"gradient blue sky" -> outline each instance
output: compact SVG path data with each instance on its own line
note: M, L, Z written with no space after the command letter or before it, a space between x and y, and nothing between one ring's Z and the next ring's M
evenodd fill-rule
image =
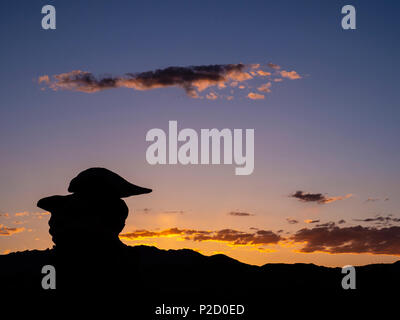
M108 167L135 183L155 189L153 194L128 200L131 213L126 229L180 227L215 229L228 227L243 230L253 227L290 230L285 219L290 216L297 219L318 218L323 222L391 214L399 217L400 157L400 120L398 78L400 74L399 1L83 1L1 1L0 6L1 62L0 147L0 213L35 212L37 200L46 195L65 194L69 180L80 171L91 166ZM115 89L90 94L67 91L41 90L36 78L45 74L52 75L79 69L99 74L120 75L129 72L139 72L174 66L272 62L302 75L302 80L278 82L264 100L255 101L240 96L231 101L190 99L180 87L142 91ZM252 176L235 177L233 166L149 166L145 159L146 144L145 135L150 128L167 128L168 120L178 120L179 128L255 128L255 170ZM33 226L32 235L18 234L0 239L0 249L9 250L48 246L47 225L43 223ZM301 203L287 196L297 190L326 193L330 196L353 194L352 198L322 206ZM352 3L357 9L357 30L341 30L341 6ZM52 3L57 9L57 30L41 30L41 6ZM183 210L186 214L158 223L155 215L143 217L133 211L151 207L154 212ZM233 210L252 212L254 217L233 219L225 214ZM266 254L253 258L238 254L239 258L256 263L271 261ZM338 264L336 260L316 254L315 263ZM298 258L279 257L275 260L294 261ZM369 203L364 202L370 197L382 200ZM10 226L11 221L0 220L0 224ZM37 245L32 239L37 237L41 242Z

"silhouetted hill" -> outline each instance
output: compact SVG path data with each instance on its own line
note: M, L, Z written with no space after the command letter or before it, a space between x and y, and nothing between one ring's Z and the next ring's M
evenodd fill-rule
M74 261L58 260L57 251L53 249L18 252L0 256L0 269L2 289L8 291L43 292L41 285L41 268L45 265L55 265L57 272L57 293L81 286L91 290L85 282L92 284L96 292L107 291L110 286L119 292L133 287L143 293L150 293L153 298L167 296L173 293L185 298L187 294L241 298L255 297L267 289L272 291L310 292L315 291L339 294L347 292L340 287L343 275L340 268L331 268L307 264L267 264L260 267L246 264L221 254L210 256L205 256L190 249L172 250L163 250L149 246L123 246L113 262L95 261L100 264L88 265L85 260L80 260L80 256L76 256ZM400 283L400 261L392 264L376 264L356 267L357 289L352 291L382 291L398 288ZM71 275L76 275L78 270L79 279L82 283L76 283Z
M72 261L57 258L57 250L53 249L18 252L0 256L0 276L1 290L9 296L18 296L18 301L39 301L68 310L69 305L79 306L89 314L100 314L106 309L112 309L116 316L137 315L141 320L152 319L182 319L182 317L154 317L155 309L161 305L190 306L194 311L201 304L243 304L246 310L245 316L206 316L193 313L188 319L262 319L273 310L293 315L308 314L307 305L328 304L334 309L329 313L341 314L343 306L351 306L353 315L360 314L357 310L370 301L397 291L400 286L400 261L392 264L378 264L356 267L357 290L345 290L340 286L343 275L340 268L330 268L308 264L267 264L260 267L246 264L221 254L208 257L189 249L173 250L161 250L155 247L145 246L124 246L112 262L95 260L92 264L78 256ZM41 267L48 264L54 265L56 269L57 290L42 290L41 285Z

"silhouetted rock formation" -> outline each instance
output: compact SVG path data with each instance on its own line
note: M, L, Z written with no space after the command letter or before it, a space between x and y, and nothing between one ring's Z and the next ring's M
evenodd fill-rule
M103 168L90 168L78 174L70 183L68 191L74 193L71 195L61 196L59 195L47 197L40 200L37 205L41 208L50 212L51 216L49 223L50 228L49 231L58 250L66 250L70 249L75 251L84 248L87 244L93 249L91 241L95 242L97 247L102 250L114 248L121 245L118 235L123 230L128 213L128 208L122 198L151 192L151 189L143 188L130 183L110 170Z
M151 189L140 187L129 182L110 170L103 168L90 168L83 171L76 177L71 180L68 190L69 192L87 195L103 195L107 197L122 198L128 197L136 195L145 194L152 192Z
M59 289L67 291L83 283L86 289L98 290L101 286L116 287L122 279L117 278L124 274L122 270L125 266L122 260L124 246L118 236L125 226L125 221L128 216L128 207L121 198L136 195L150 193L151 189L143 188L129 182L110 170L103 168L90 168L80 173L71 180L68 191L74 193L69 195L56 195L40 199L37 206L50 212L51 216L49 220L49 232L55 245L54 250L54 263L57 269ZM116 274L113 278L104 277L105 273Z

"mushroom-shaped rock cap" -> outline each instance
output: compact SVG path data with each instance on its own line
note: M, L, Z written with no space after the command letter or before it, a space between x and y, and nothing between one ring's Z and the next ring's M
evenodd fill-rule
M135 185L129 182L117 174L105 168L90 168L83 171L71 180L68 191L73 193L90 194L99 194L113 196L120 198L149 193L153 190Z

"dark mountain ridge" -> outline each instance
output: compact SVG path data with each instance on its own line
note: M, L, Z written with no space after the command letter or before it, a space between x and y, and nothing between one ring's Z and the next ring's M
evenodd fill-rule
M131 311L142 320L151 319L181 319L181 317L154 318L154 310L161 305L189 306L193 309L198 308L199 304L212 305L243 305L246 310L245 316L208 316L207 319L264 319L267 314L271 314L271 308L291 315L310 314L304 307L310 304L328 304L335 307L334 313L340 314L350 306L353 314L358 315L360 310L372 300L375 306L378 299L397 291L400 286L400 260L392 264L375 264L356 267L357 288L353 290L344 290L341 286L343 275L340 268L332 268L303 263L289 264L276 263L259 266L249 265L223 255L205 256L191 249L164 250L148 246L123 246L118 254L110 261L106 252L103 258L92 260L77 254L71 262L57 256L57 249L37 250L12 253L0 256L0 280L2 292L7 292L8 297L16 296L18 301L44 301L53 307L67 310L70 304L77 305L88 314L101 314L107 309L125 318ZM41 286L42 277L41 268L48 264L56 266L57 286L55 290L44 290ZM204 319L205 315L193 314L188 319Z
M120 249L115 263L100 259L101 266L96 266L86 277L104 270L104 266L114 265L113 270L117 270L118 276L123 278L125 286L131 282L136 282L138 278L145 279L147 289L151 287L153 294L166 291L178 291L182 293L198 291L202 284L231 294L232 288L257 290L266 286L276 289L304 290L303 284L307 283L308 288L331 290L337 292L346 291L341 286L341 281L344 275L339 267L327 267L301 263L290 264L278 263L270 263L260 266L246 264L222 254L207 256L190 249L164 250L151 246L129 246L123 245ZM80 255L76 255L73 261L66 261L57 257L57 249L45 249L10 253L6 255L0 255L0 270L2 287L11 290L15 288L31 289L41 291L41 268L45 265L53 265L57 268L57 264L64 264L72 267L86 260ZM373 264L355 267L357 276L357 290L380 290L400 284L400 260L392 264ZM114 275L101 273L103 279ZM105 252L104 259L109 255ZM85 255L90 256L89 251ZM234 294L240 295L238 291Z

